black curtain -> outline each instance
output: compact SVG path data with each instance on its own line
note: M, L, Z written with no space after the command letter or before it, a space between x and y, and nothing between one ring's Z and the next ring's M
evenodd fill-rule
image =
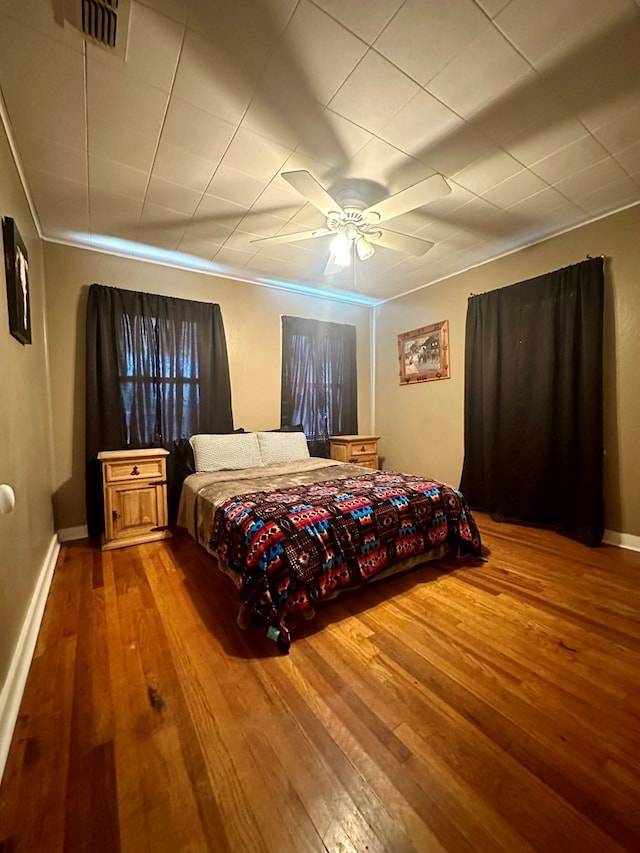
M357 391L356 328L350 325L283 316L282 325L281 425L302 424L308 440L311 456L329 457L329 435L357 434Z
M225 333L219 305L125 290L94 284L89 288L86 331L86 496L89 536L99 536L104 524L101 468L97 456L98 451L161 446L172 451L174 441L198 433L229 432L233 428L230 385ZM173 482L173 456L168 461L170 517L174 514L176 498Z
M603 370L602 366L604 267L603 258L593 258L549 274L469 299L466 330L465 402L465 455L461 488L471 506L488 512L497 520L549 527L592 546L600 543L604 529L603 486Z

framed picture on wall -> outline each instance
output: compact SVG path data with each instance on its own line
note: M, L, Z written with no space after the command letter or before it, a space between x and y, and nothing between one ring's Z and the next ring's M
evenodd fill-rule
M398 335L399 376L401 385L450 378L448 321L446 320Z
M23 344L32 344L31 329L28 258L27 251L14 220L10 217L4 217L2 223L9 324L10 334Z

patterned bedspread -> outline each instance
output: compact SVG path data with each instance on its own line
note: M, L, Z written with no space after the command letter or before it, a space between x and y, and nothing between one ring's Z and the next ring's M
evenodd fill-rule
M346 466L351 475L337 477L335 468L334 478L282 488L246 492L226 498L214 510L207 547L223 561L227 570L234 576L244 605L257 621L267 625L282 651L287 651L291 640L286 618L293 613L311 610L316 602L380 576L396 564L423 555L427 559L446 554L481 556L481 540L476 524L461 493L450 486L411 475Z

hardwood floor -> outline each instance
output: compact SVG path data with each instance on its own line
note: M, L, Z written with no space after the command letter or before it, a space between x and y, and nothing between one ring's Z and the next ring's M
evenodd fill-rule
M186 537L103 553L76 542L62 548L0 793L0 853L23 851L234 851L292 853L524 851L636 851L640 849L640 554L613 548L590 549L551 533L496 523L478 513L479 526L491 554L485 565L441 563L387 581L325 605L314 620L296 629L290 655L281 657L263 630L240 631L235 624L235 589L210 558Z

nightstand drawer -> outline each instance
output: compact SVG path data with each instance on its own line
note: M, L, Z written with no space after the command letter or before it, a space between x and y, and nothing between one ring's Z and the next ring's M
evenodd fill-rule
M353 456L348 460L352 463L361 466L373 469L377 469L378 465L378 459L377 455L356 455L358 456Z
M365 442L352 443L350 447L350 454L353 461L358 457L363 456L373 456L377 455L377 441L363 441Z
M164 462L164 458L155 458L149 459L141 458L137 458L132 460L121 460L106 462L104 465L104 470L105 482L110 483L127 481L141 479L163 479L165 466Z

